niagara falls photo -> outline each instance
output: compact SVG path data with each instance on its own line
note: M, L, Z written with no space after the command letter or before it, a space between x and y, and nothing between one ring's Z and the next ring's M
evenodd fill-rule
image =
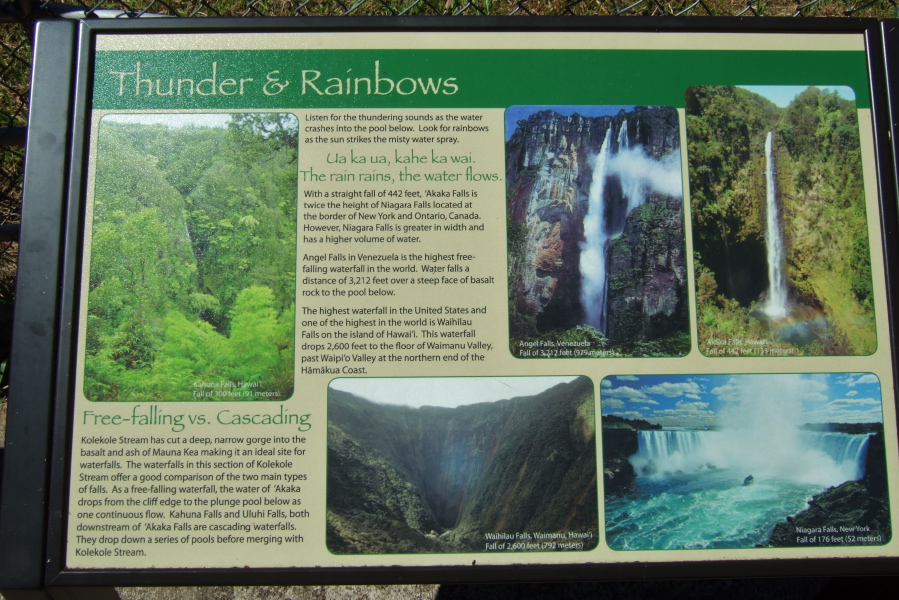
M293 396L297 251L298 119L290 113L154 114L105 115L97 125L91 228L86 271L83 392L90 401L283 401Z
M688 354L690 346L680 133L677 110L663 106L512 106L506 112L507 245L508 261L510 352L517 358L679 357Z
M612 550L663 550L884 545L891 540L891 531L880 381L871 373L828 373L824 374L797 374L610 376L601 381L602 451L606 542Z
M582 377L343 378L332 381L328 390L327 519L326 543L330 552L341 555L360 554L571 552L591 550L599 544L594 382Z
M694 86L686 91L689 186L692 222L699 350L706 356L788 356L869 355L877 350L872 270L855 91L847 87L766 86Z

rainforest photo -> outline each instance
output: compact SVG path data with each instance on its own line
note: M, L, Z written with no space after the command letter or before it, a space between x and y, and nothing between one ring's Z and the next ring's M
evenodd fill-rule
M92 204L87 215L91 226L85 252L89 257L84 338L83 393L91 401L160 401L287 400L293 393L297 233L298 121L294 115L274 113L233 114L133 114L104 116L98 126Z
M877 349L871 264L856 103L853 90L845 87L747 86L695 86L686 91L689 184L692 215L699 349L708 356L870 355Z
M601 382L602 440L607 545L614 550L641 550L884 545L891 540L891 531L880 381L871 373L624 376L608 377Z
M328 389L327 546L333 554L369 554L497 552L555 552L591 550L598 545L598 509L594 385L588 377L473 377L469 378L335 379Z
M687 355L690 347L680 134L677 110L671 107L623 106L513 106L506 110L506 162L510 351L517 358L616 357L663 357Z

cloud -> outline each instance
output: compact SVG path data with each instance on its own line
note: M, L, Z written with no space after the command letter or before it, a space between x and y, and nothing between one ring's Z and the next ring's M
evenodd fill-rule
M685 381L681 382L664 382L654 385L641 388L645 393L652 394L657 394L673 398L683 396L687 394L693 394L694 396L702 392L702 388L696 382L690 381Z
M862 374L855 378L851 374L841 380L838 380L838 383L845 385L848 387L853 387L860 384L878 384L879 380L874 374L866 373L867 374Z
M824 409L805 414L808 421L814 423L826 422L847 423L882 422L882 412L879 407L875 407L865 410L860 410L853 408L842 408L837 407Z
M619 409L625 407L625 403L621 400L614 398L604 398L602 402L602 407L604 410Z
M815 378L803 378L803 387L808 390L809 393L814 392L823 392L827 391L828 387L827 383L819 379Z
M642 412L636 411L630 410L632 411L620 411L612 413L617 416L632 419L648 419Z
M785 374L777 375L734 375L726 383L712 389L711 393L717 395L720 400L726 402L736 402L750 399L757 396L780 392L785 393L789 392L792 397L797 397L811 401L823 401L829 398L821 393L828 389L827 384L819 379L814 379L799 375Z
M664 426L670 426L674 427L681 426L701 427L715 425L715 415L714 411L708 410L709 406L709 402L678 400L674 408L670 408L654 411L649 419Z
M845 395L848 397L852 397L858 395L859 392L855 390L851 390L845 393Z
M631 401L638 404L651 405L659 405L659 403L658 402L647 397L648 398L640 399L635 399Z
M814 392L816 393L810 393L802 395L802 399L807 401L818 402L827 401L828 397L823 394Z
M849 423L872 422L883 422L882 408L880 399L869 397L864 398L842 398L836 399L816 410L804 413L809 422L828 422Z
M601 390L601 395L604 402L606 398L619 398L634 402L636 401L653 404L659 404L653 400L642 391L628 386L622 386L615 388Z
M721 401L737 401L742 398L742 394L745 388L732 378L728 382L721 386L716 387L711 390L711 393L718 396Z
M880 400L872 398L845 398L841 399L836 399L829 403L828 406L836 407L839 406L845 406L880 405Z

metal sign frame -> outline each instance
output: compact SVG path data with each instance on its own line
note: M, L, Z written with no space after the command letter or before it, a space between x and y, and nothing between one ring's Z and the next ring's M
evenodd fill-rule
M87 179L92 86L96 36L110 34L296 33L349 32L391 32L399 35L418 32L472 32L486 36L496 32L571 33L646 32L767 34L859 34L865 39L876 164L885 273L874 273L885 282L893 354L897 344L894 308L899 277L896 272L897 242L897 122L895 59L899 50L899 30L895 22L857 19L554 18L393 18L88 20L80 22L41 22L37 24L28 139L6 454L0 515L0 588L37 588L45 586L325 584L540 581L701 577L713 572L716 577L889 574L896 570L897 557L761 558L746 560L709 560L521 565L419 566L252 568L78 569L65 566L69 466L72 456L73 391ZM896 389L884 389L884 397L896 396ZM895 457L899 448L886 448Z

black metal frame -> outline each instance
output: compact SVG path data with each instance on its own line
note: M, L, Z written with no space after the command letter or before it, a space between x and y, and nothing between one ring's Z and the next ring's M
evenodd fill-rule
M37 30L26 170L5 469L0 507L0 588L38 588L47 586L324 584L527 581L715 577L893 574L899 566L899 558L774 559L640 563L504 566L322 568L270 569L66 569L64 561L73 382L76 314L83 228L91 80L96 33L160 33L434 31L502 31L818 33L856 33L865 34L874 128L891 336L894 349L897 343L893 307L899 291L899 214L896 159L899 154L899 85L899 50L899 22L864 19L619 18L399 17L382 18L344 17L308 19L136 19L38 23Z

